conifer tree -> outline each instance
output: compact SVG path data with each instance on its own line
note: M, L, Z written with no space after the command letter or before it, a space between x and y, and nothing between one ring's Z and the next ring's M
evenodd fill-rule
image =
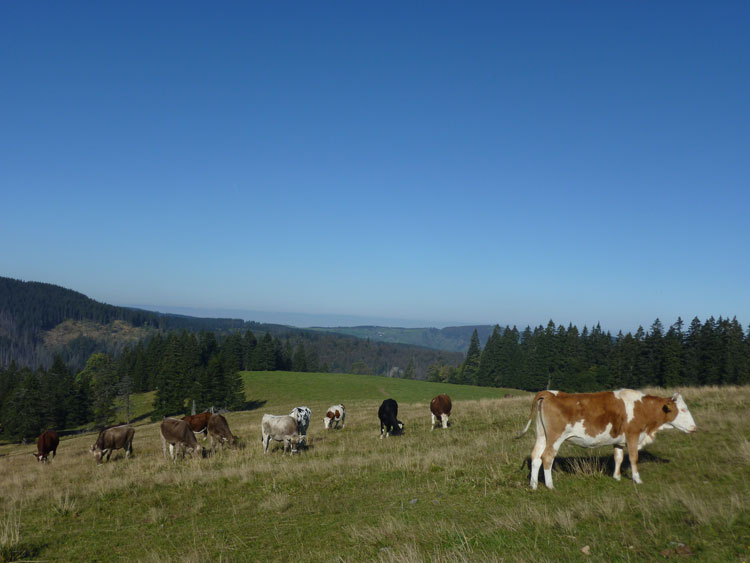
M461 368L461 382L465 384L477 384L477 377L481 356L481 351L478 334L476 329L474 329L470 341L469 348L467 352L466 358Z

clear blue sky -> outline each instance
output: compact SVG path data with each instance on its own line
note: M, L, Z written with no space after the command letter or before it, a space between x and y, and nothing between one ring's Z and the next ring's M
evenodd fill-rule
M654 322L736 315L746 326L750 321L750 3L746 2L343 2L4 2L0 4L0 275L64 285L111 304L344 315L440 326L448 323L573 324L628 330Z

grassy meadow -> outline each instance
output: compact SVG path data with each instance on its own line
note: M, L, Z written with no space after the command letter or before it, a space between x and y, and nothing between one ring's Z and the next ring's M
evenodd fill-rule
M127 460L117 451L110 463L98 467L87 450L96 437L87 435L63 438L54 462L45 466L34 461L34 446L0 445L0 560L267 561L633 561L689 558L706 561L750 561L750 416L750 387L682 389L700 431L691 436L664 430L641 455L640 470L644 485L633 485L626 460L622 482L611 479L612 449L586 450L564 444L553 468L556 490L528 490L528 457L534 441L533 429L520 440L513 439L529 417L531 395L517 391L458 386L354 375L274 373L245 373L249 410L225 415L233 431L247 441L246 449L222 451L209 458L169 462L162 457L158 425L148 422L149 396L135 398L131 406L142 419L136 425L133 458ZM303 403L313 409L308 448L294 456L283 456L278 445L264 457L259 439L262 413L283 414ZM399 401L399 417L406 425L406 435L379 440L378 405L387 396ZM453 396L452 427L430 431L429 400L440 391ZM341 402L347 407L346 428L325 432L321 419L328 405ZM673 390L649 390L663 396Z

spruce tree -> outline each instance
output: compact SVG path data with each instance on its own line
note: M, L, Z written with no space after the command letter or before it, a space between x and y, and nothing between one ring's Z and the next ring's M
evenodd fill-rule
M477 330L475 328L471 337L469 346L464 363L462 364L460 377L463 384L471 384L476 385L481 356L481 349Z

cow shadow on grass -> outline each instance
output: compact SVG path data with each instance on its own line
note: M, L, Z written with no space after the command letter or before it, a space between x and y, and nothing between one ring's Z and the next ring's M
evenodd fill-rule
M557 456L554 461L552 469L557 472L572 474L605 474L611 476L615 467L614 454L609 455L589 456ZM652 463L664 464L671 463L669 459L654 454L647 451L639 451L638 456L638 465ZM630 463L629 456L626 455L621 466L621 472L630 469ZM527 456L524 461L522 467L527 469L530 477L531 465L531 457ZM540 479L543 479L543 471L540 471Z

